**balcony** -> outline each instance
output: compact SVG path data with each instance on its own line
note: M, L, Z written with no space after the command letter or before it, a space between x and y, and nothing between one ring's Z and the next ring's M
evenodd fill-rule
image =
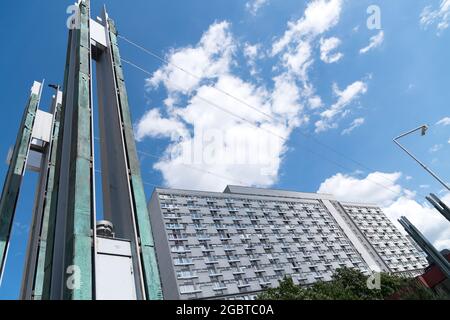
M190 259L178 259L177 261L177 258L174 262L174 265L177 266L183 266L192 265L194 264L192 260Z
M180 280L186 280L198 278L198 276L195 272L189 273L180 272L179 274L178 272L177 279Z
M233 275L245 274L245 269L243 268L234 268L230 270L232 271Z
M164 214L164 219L176 219L180 218L177 214L173 213L169 213L171 214Z
M187 236L185 235L176 235L170 234L169 236L169 240L174 241L183 241L188 240Z
M253 265L252 269L253 269L255 273L261 273L265 272L265 271L262 266L257 265Z
M214 269L209 269L208 272L209 276L212 277L218 277L223 275L222 273Z
M183 230L184 228L184 226L179 224L166 224L166 229L171 230Z
M213 288L214 291L219 291L226 290L227 288L225 284L223 283L214 283Z
M238 256L230 255L231 256L227 256L228 261L231 262L239 262L240 260Z
M281 271L285 269L285 267L279 264L274 264L273 267L274 270L278 270Z
M210 240L210 239L209 235L205 234L199 234L201 235L197 235L197 237L199 241L203 241Z
M171 250L172 253L182 254L189 253L192 251L188 248L180 247L172 247Z
M218 260L214 257L207 257L205 260L205 264L217 264L218 262Z
M271 284L270 280L264 277L262 277L259 279L259 283L262 287L266 287L271 285Z
M243 288L248 287L250 286L249 282L246 280L238 280L237 283L237 285L239 289Z
M189 288L188 289L180 287L180 294L193 294L200 293L203 291L195 287Z

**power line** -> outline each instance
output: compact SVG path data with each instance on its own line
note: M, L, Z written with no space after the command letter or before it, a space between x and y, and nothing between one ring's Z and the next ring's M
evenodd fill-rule
M198 80L202 80L203 78L178 65L173 63L153 52L141 46L125 37L119 34L118 37L153 57L162 62L172 66L177 69L185 73ZM245 101L233 95L222 89L217 87L213 87L213 89L229 97L242 104L243 104L257 112L273 120L278 121L275 117L251 105Z
M199 95L196 95L197 98L216 108L237 118L252 125L259 129L267 132L285 141L287 141L288 140L284 137L266 128L258 126L254 122L247 119L235 113L228 110L209 100ZM145 73L148 75L152 75L150 74L152 73L135 64L123 58L121 58L122 62L124 62ZM172 83L173 86L180 88L181 87L177 85Z
M142 46L122 35L118 35L118 37L137 48L163 63L170 65L196 79L201 80L201 77L178 65L167 60L156 53ZM313 136L307 133L297 130L304 137L310 139L314 142L331 151L343 158L349 161L354 163L364 169L373 172L377 170L366 165L359 161L352 158L329 145L325 143ZM259 113L277 122L279 120L267 113L262 111L243 100L224 90L217 87L211 87L215 90L254 110ZM151 76L153 76L153 73L147 71L129 62L125 61L126 62L146 73ZM390 179L384 176L383 179L392 183L396 183L395 181ZM282 137L277 134L274 134L282 139L287 140L285 137ZM230 113L229 111L219 108L226 112Z
M283 140L287 141L287 139L276 134L265 128L260 127L251 121L246 119L227 110L219 106L213 102L198 95L196 97L209 104L234 116L248 123L257 128L268 132L275 135ZM304 149L313 154L317 156L320 160L325 160L347 171L352 171L352 169L334 160L328 158L324 156L305 146ZM397 195L402 195L402 193L392 189L384 185L370 179L366 177L366 180ZM123 62L124 62L143 72L147 74L152 74L149 71L125 59L121 58ZM387 178L382 175L381 177L386 180L388 180L393 183L397 183L392 180ZM173 86L178 87L178 86L172 83Z

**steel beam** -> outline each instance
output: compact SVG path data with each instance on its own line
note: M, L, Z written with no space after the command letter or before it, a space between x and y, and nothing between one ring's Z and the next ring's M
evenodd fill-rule
M108 17L105 11L105 19L107 19L107 36L109 40L109 48L112 58L113 72L117 95L119 121L118 126L121 131L121 143L124 147L124 155L125 167L127 171L128 186L131 205L129 213L135 226L135 236L138 240L138 260L141 264L142 280L144 287L145 294L144 298L151 300L155 300L162 299L162 293L159 272L157 264L151 225L147 208L144 190L136 148L125 82L117 39L117 32L114 21Z
M19 131L12 155L9 167L5 181L0 201L0 279L3 274L13 221L22 180L26 167L27 156L29 152L34 122L39 102L41 89L41 84L35 81L23 115Z

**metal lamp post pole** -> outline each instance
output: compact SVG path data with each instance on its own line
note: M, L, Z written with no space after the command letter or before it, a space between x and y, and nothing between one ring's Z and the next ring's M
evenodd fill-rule
M423 125L419 127L405 133L404 133L393 139L394 143L396 144L412 158L431 175L448 190L450 191L450 187L441 179L430 169L422 162L418 159L410 152L403 146L398 142L399 139L415 132L421 130L422 137L424 134L425 136L427 129L428 131L428 127L427 125Z

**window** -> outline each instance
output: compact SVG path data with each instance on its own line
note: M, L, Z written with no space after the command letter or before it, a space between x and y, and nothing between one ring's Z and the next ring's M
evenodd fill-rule
M176 245L171 247L171 251L174 253L183 253L187 251L189 251L189 247L188 246Z
M192 278L197 276L195 271L185 270L177 272L177 278L180 279L185 279Z
M214 282L213 285L214 290L225 290L227 288L225 284L222 282Z
M180 293L183 294L189 293L193 293L198 291L194 285L184 285L180 286Z
M184 257L178 257L180 258L175 258L174 260L174 264L177 265L184 265L193 264L192 259Z

